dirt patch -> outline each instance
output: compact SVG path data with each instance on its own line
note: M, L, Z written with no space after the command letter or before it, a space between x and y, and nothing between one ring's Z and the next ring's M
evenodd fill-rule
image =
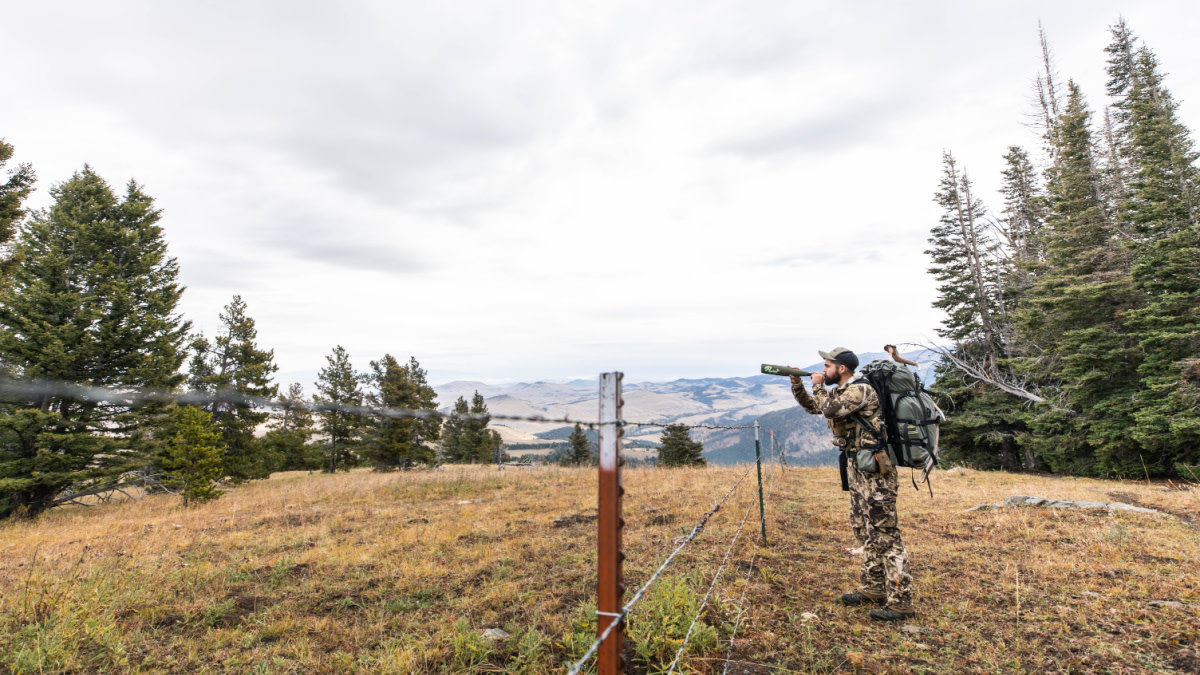
M289 513L281 515L265 517L257 521L257 527L268 529L297 527L305 525L314 524L321 520L322 514L318 512L309 511L307 512Z
M1186 525L1192 528L1200 528L1200 522L1198 522L1198 514L1189 513L1156 506L1155 508L1160 511L1174 516Z
M176 614L168 614L157 618L152 621L150 624L157 628L169 628L184 623L185 619L182 615Z
M276 603L277 599L265 596L251 595L235 595L230 597L233 605L218 616L212 617L206 621L214 627L230 627L238 624L247 616Z
M1183 648L1170 657L1170 664L1176 669L1182 672L1200 673L1200 648Z
M562 516L553 520L551 524L555 527L568 527L574 525L595 522L598 518L598 514L580 513L566 516Z
M249 595L247 596L239 596L234 599L234 606L239 609L247 613L255 612L275 604L278 600L274 598L266 596Z
M497 541L501 539L501 536L489 534L485 532L473 532L456 537L456 541L469 544L476 543L489 543Z
M1136 561L1149 563L1170 564L1182 562L1182 560L1175 558L1169 558L1139 553L1132 556Z

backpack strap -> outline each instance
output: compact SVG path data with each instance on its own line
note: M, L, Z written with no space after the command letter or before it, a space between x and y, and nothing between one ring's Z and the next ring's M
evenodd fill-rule
M879 449L886 446L886 430L882 435L876 432L874 429L861 414L856 412L852 416L862 429L871 435L875 440L875 445L871 446L865 449Z

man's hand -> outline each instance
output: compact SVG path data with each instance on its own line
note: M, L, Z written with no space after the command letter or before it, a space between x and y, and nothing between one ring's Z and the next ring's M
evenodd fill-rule
M802 383L802 377L795 375L789 375L790 380L792 385L794 386ZM788 368L793 368L789 364Z
M825 380L825 376L823 372L816 372L811 375L813 384L823 384Z

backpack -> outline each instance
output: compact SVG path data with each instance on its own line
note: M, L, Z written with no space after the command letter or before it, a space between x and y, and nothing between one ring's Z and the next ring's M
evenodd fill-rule
M856 381L870 384L878 395L885 433L885 442L890 460L896 466L922 470L922 481L928 485L929 473L938 462L939 421L942 414L914 372L904 365L889 360L881 359L870 362L862 368ZM919 490L914 476L913 487ZM870 431L870 425L863 425Z

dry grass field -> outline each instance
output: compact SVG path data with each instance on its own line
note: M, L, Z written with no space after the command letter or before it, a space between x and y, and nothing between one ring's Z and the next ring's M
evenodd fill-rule
M0 672L565 673L563 663L579 657L594 638L595 472L587 469L449 467L442 471L330 475L284 474L232 490L218 501L185 510L169 495L93 508L63 507L33 522L0 523ZM735 546L681 665L681 672L721 673L743 591L746 611L733 645L731 673L931 672L1139 673L1200 671L1200 490L1166 484L1081 480L957 470L935 474L934 499L902 483L901 525L912 559L919 617L904 625L878 625L861 609L841 607L835 597L855 587L857 560L848 555L847 503L834 469L786 469L775 474L767 511L767 546L755 547L756 509ZM657 672L669 663L757 490L750 475L630 616L629 672ZM746 468L626 471L626 573L630 595ZM1014 507L966 513L966 508L1017 494L1138 504L1171 512L1164 516ZM510 637L483 637L493 627Z

